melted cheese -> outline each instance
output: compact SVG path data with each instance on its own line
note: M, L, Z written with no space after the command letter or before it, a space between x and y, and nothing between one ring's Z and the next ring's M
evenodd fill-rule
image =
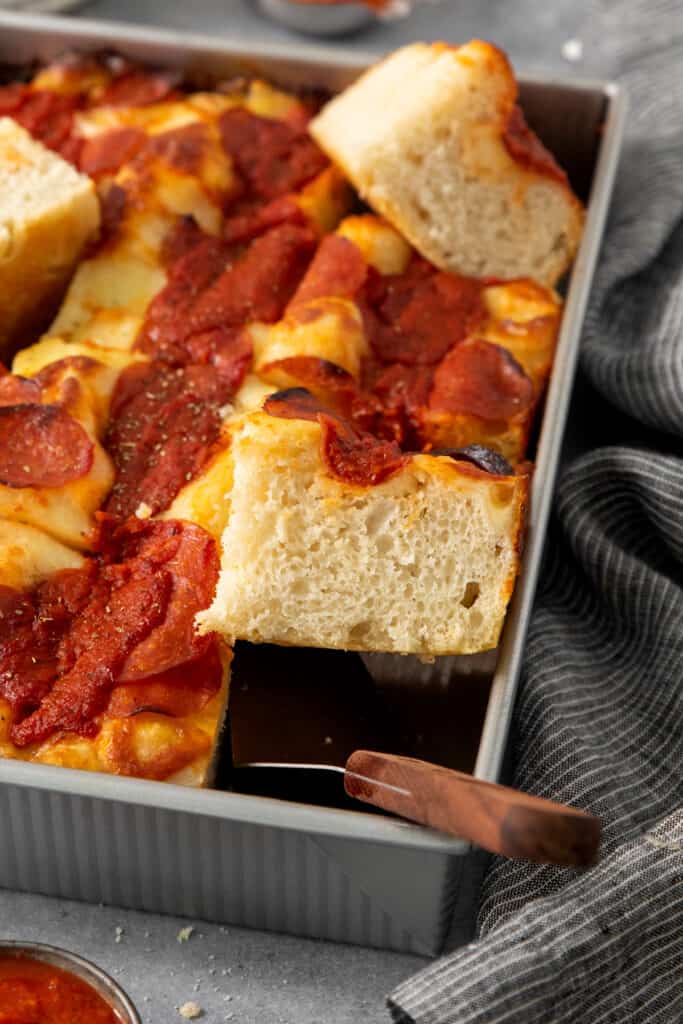
M273 325L254 324L249 328L254 350L254 369L270 382L280 387L289 386L289 381L283 380L281 372L268 371L268 365L277 361L297 356L313 356L332 362L358 378L362 358L367 354L368 346L364 333L361 314L356 304L346 299L330 298L321 298L297 305L293 311L281 321Z
M41 530L21 523L0 519L0 584L17 590L31 588L56 571L80 568L84 563L83 556L60 543Z
M369 214L344 218L339 226L336 233L354 243L361 252L367 263L374 267L381 273L385 275L402 273L406 268L413 252L411 246L393 227L379 217Z
M141 353L132 353L81 342L66 343L62 338L46 336L39 342L27 349L20 351L14 359L13 372L26 377L33 377L48 365L70 357L84 356L94 362L83 369L66 366L59 378L75 377L81 385L81 393L77 409L70 411L98 437L102 436L107 425L110 401L121 371L134 363L147 362L147 357ZM58 389L58 382L45 392L45 401L53 401Z

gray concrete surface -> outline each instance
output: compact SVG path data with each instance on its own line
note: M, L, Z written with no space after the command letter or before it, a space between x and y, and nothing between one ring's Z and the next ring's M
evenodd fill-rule
M396 984L423 964L416 958L251 931L0 891L0 937L37 940L63 945L96 961L122 983L138 1004L145 1024L171 1024L182 1021L175 1008L192 999L202 1006L207 1024L233 1020L236 1024L368 1024L388 1020L383 998ZM577 35L590 5L586 0L515 0L444 0L439 4L423 1L412 17L404 21L375 26L342 41L339 45L380 52L417 38L462 41L475 36L488 38L507 49L516 65L529 70L580 76L597 73L583 61L568 62L562 55L563 43ZM294 35L259 16L252 0L175 0L95 0L80 7L79 16L124 20L216 34L237 35L254 43L294 39ZM178 931L190 923L195 929L188 942L177 942Z

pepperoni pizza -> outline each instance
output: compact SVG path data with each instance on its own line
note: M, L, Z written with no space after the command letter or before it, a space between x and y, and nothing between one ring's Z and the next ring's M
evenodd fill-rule
M147 72L122 61L80 61L47 66L30 83L0 87L0 115L9 116L95 181L103 217L100 235L80 262L52 326L36 344L20 351L0 387L0 756L197 784L209 782L227 699L231 638L430 653L480 650L495 644L517 569L528 480L524 456L533 416L549 373L560 313L557 294L530 280L476 280L436 270L386 222L366 212L349 216L358 198L306 132L315 105L260 81L224 83L213 92L191 92L172 74ZM334 595L334 558L345 560L351 533L339 510L362 510L367 528L387 544L369 568L369 608L397 557L384 526L396 519L417 538L408 609L420 641L379 621L340 625L302 617L272 628L254 623L253 593L248 585L230 616L226 585L230 570L266 579L296 548L291 525L298 517L322 530L278 597L285 612L306 605L307 576L324 564L327 575L307 596L324 614ZM430 609L422 594L432 565L428 551L436 529L452 552L438 599L446 610L455 594L462 609L455 631L442 621L438 638L429 628ZM243 531L232 518L266 502L269 476L279 487L257 566L244 558ZM466 577L478 544L483 553L479 581ZM338 539L316 563L315 543L324 545L327 526ZM287 503L307 479L289 526Z

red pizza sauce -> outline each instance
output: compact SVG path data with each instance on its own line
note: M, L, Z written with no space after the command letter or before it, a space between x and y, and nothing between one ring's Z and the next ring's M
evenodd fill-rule
M511 157L527 169L544 175L566 185L568 184L566 174L557 163L552 155L528 126L521 109L515 105L509 115L503 131L503 142Z
M75 975L48 963L21 955L0 955L0 1024L91 1024L122 1024L120 1017L89 984Z
M220 688L221 672L215 638L196 636L193 623L197 613L211 603L220 565L214 540L201 528L187 522L134 520L122 525L104 517L100 542L101 554L79 569L58 571L30 591L17 591L0 585L0 694L11 706L14 720L9 737L19 747L44 740L60 730L93 737L98 731L97 718L108 710L111 701L130 715L150 705L171 714L181 708L200 708Z

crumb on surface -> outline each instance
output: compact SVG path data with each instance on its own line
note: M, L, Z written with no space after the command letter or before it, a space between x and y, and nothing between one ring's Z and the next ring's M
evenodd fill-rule
M185 1019L192 1020L200 1018L204 1012L199 1004L193 1001L189 1001L180 1006L178 1011L179 1015Z
M122 926L116 926L115 931L115 943L121 943L124 930Z
M177 934L176 939L178 943L188 942L190 938L194 932L194 927L190 925L184 927L179 930Z

